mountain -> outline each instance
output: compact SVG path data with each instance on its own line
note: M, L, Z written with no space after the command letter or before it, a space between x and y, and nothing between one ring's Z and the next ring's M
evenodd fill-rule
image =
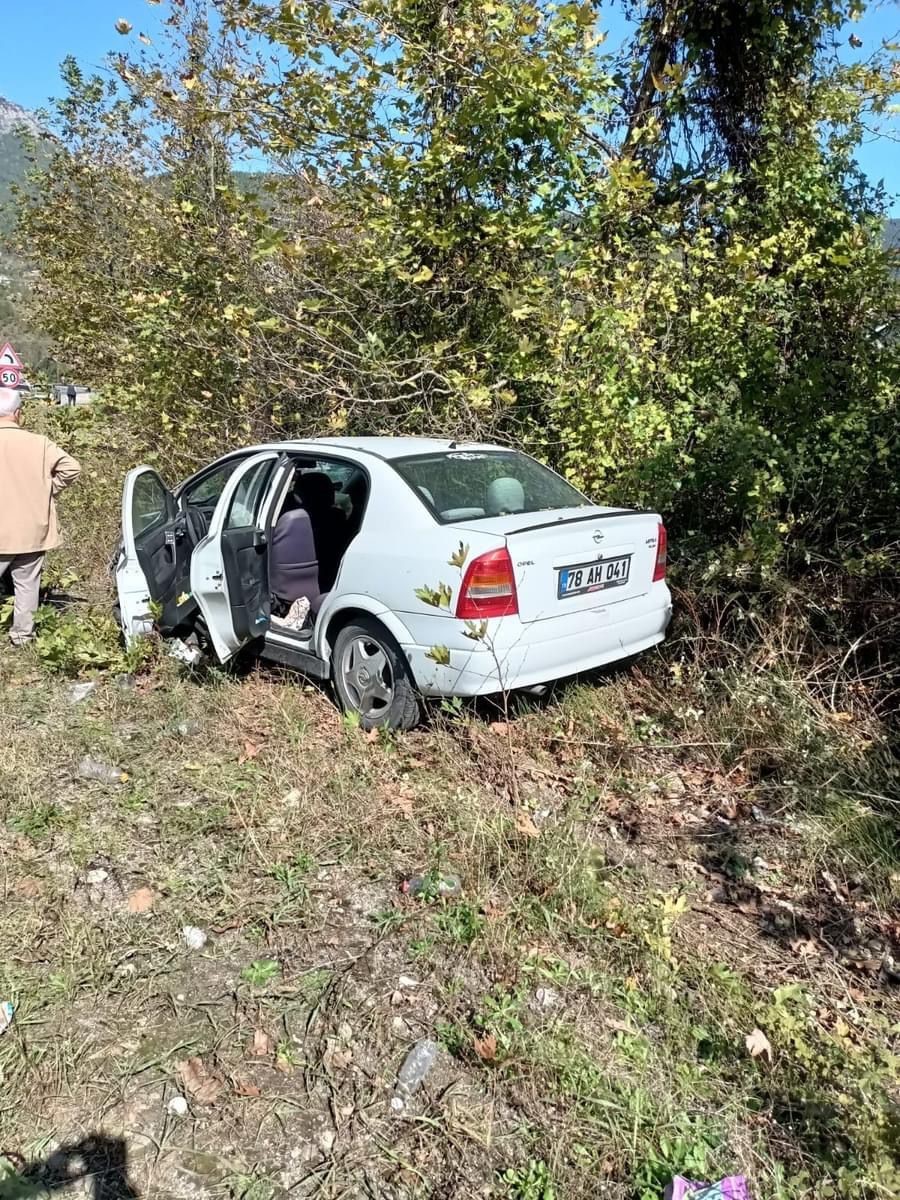
M49 159L49 144L36 115L14 103L0 96L0 234L8 231L12 226L11 195L11 185L23 182L31 164L32 147L39 163Z
M23 183L35 157L38 163L49 162L50 144L35 115L14 103L0 96L0 341L11 340L31 370L45 368L48 364L46 339L28 323L23 312L22 297L28 286L28 276L24 266L3 244L3 237L13 228L14 220L12 185Z
M15 103L0 97L0 135L23 129L30 133L41 134L41 127L35 115Z

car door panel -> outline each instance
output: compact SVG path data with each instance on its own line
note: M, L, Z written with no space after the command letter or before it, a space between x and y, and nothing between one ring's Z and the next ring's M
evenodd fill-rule
M151 632L155 622L163 633L168 633L188 619L195 607L190 595L189 582L191 544L183 514L179 512L173 495L155 470L142 465L127 474L123 490L122 513L122 543L115 571L122 625L127 639Z
M271 609L268 581L268 539L261 529L254 527L223 531L221 542L224 572L227 582L234 635L243 642L258 636L268 627Z
M270 611L267 522L273 496L282 488L285 471L291 471L289 460L275 451L267 451L252 457L238 467L229 480L212 516L208 533L194 551L191 566L191 588L205 620L211 642L220 661L228 661L248 642L265 634L269 624Z

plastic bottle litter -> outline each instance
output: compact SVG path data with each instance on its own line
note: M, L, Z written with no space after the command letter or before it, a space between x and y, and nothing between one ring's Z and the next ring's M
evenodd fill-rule
M409 1051L399 1071L397 1084L391 1100L391 1109L396 1112L402 1112L412 1095L418 1090L435 1063L440 1047L435 1041L425 1038L417 1042Z
M689 1180L681 1176L676 1176L664 1191L664 1200L750 1200L749 1186L745 1176L731 1176L714 1183L704 1183Z
M413 897L434 895L441 898L455 898L462 894L462 883L460 877L454 874L445 874L438 876L431 874L417 875L412 876L403 882L401 889L404 893Z
M107 783L121 783L127 781L127 774L120 768L86 756L79 762L77 773L79 778L89 780Z
M6 1032L12 1023L15 1009L11 1001L0 1001L0 1035Z

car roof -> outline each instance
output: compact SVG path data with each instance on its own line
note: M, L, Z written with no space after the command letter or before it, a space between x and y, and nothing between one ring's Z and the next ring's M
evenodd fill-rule
M324 437L308 439L303 445L320 445L336 449L356 450L375 455L383 459L392 460L414 455L462 449L503 450L509 448L484 443L420 437Z

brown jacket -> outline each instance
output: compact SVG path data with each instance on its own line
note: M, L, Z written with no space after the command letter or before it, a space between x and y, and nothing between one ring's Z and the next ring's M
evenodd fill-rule
M55 497L78 477L81 468L74 459L45 437L21 428L8 419L0 419L0 557L49 550L59 545Z

